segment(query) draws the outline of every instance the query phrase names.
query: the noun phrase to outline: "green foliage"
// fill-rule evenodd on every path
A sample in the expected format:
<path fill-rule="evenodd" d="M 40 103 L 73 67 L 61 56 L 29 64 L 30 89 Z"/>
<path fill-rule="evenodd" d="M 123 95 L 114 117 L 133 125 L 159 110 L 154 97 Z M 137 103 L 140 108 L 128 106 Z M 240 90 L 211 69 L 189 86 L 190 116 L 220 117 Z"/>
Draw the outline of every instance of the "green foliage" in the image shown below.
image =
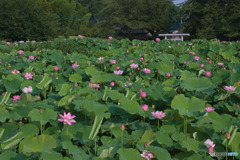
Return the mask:
<path fill-rule="evenodd" d="M 212 39 L 217 38 L 223 40 L 239 40 L 240 35 L 240 31 L 238 27 L 240 23 L 239 19 L 240 19 L 239 9 L 240 5 L 238 1 L 213 0 L 212 1 L 202 0 L 187 0 L 182 6 L 182 16 L 184 16 L 184 20 L 185 22 L 183 26 L 183 31 L 191 34 L 191 38 L 201 38 Z"/>
<path fill-rule="evenodd" d="M 202 40 L 196 40 L 189 42 L 177 42 L 164 40 L 159 42 L 147 41 L 112 40 L 107 42 L 98 38 L 87 38 L 81 39 L 76 38 L 65 40 L 60 39 L 52 42 L 25 43 L 16 45 L 0 45 L 0 71 L 1 75 L 0 84 L 0 159 L 15 159 L 19 160 L 32 159 L 61 159 L 66 160 L 77 159 L 88 160 L 142 159 L 141 154 L 144 150 L 152 152 L 154 159 L 174 159 L 179 160 L 186 159 L 212 159 L 207 152 L 208 148 L 203 143 L 209 138 L 215 143 L 214 152 L 224 152 L 227 143 L 229 152 L 239 152 L 239 133 L 240 67 L 239 46 L 237 42 L 221 42 Z M 165 117 L 158 119 L 151 114 L 156 111 L 161 111 L 165 112 Z M 71 117 L 65 116 L 62 123 L 64 112 L 73 116 L 72 124 L 66 123 Z M 33 79 L 26 79 L 23 74 L 30 71 L 33 75 Z M 236 87 L 236 91 L 227 91 L 223 88 L 230 85 Z M 33 88 L 32 92 L 24 93 L 22 88 L 31 86 Z M 123 71 L 123 75 L 114 75 L 117 66 Z M 133 63 L 138 64 L 139 69 L 129 67 Z M 99 87 L 91 87 L 88 83 L 98 83 Z M 142 104 L 148 104 L 148 110 L 143 111 Z M 205 70 L 211 72 L 210 78 L 204 75 Z M 149 68 L 151 73 L 144 73 L 142 68 Z M 206 107 L 212 107 L 216 109 L 210 112 L 206 111 Z M 18 50 L 24 50 L 24 55 L 17 54 Z M 15 69 L 20 70 L 18 74 L 10 73 Z M 146 93 L 146 97 L 139 96 L 141 91 Z M 194 56 L 200 56 L 199 62 L 194 60 Z M 77 64 L 80 66 L 73 69 L 71 64 Z M 35 60 L 29 60 L 28 56 L 34 56 Z M 207 62 L 206 57 L 210 57 L 212 63 Z M 109 60 L 116 60 L 116 64 L 111 64 Z M 167 72 L 171 73 L 171 77 L 165 77 Z M 225 138 L 228 131 L 230 135 L 230 139 Z M 102 61 L 98 61 L 98 57 L 104 57 Z M 188 54 L 193 50 L 196 55 Z M 219 61 L 225 64 L 219 67 Z M 58 66 L 58 70 L 54 70 L 54 66 Z M 206 65 L 201 69 L 200 64 Z M 143 62 L 139 57 L 144 57 Z M 124 123 L 124 128 L 120 127 Z M 168 46 L 172 46 L 171 50 Z"/>
<path fill-rule="evenodd" d="M 12 0 L 1 0 L 0 5 L 1 9 L 0 14 L 0 31 L 1 29 L 0 36 L 1 38 L 13 41 L 26 40 L 47 40 L 52 38 L 56 36 L 56 28 L 55 23 L 56 23 L 55 19 L 54 19 L 47 14 L 47 10 L 36 0 L 20 0 L 16 1 Z"/>

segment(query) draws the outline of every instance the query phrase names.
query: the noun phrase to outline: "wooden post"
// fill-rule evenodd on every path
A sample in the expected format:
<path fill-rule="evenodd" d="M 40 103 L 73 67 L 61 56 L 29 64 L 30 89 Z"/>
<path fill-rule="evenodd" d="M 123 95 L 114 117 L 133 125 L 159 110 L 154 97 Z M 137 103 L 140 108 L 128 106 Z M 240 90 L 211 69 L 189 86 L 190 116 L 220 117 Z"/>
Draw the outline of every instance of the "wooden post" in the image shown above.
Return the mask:
<path fill-rule="evenodd" d="M 181 41 L 183 41 L 183 36 L 181 36 Z"/>

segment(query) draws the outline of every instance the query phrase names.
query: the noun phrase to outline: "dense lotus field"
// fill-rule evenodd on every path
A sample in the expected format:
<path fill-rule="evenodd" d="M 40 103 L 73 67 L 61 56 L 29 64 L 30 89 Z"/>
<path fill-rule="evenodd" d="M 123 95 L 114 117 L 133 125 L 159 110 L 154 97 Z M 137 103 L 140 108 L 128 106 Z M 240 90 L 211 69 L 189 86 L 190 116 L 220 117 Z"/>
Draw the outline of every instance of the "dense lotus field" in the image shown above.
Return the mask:
<path fill-rule="evenodd" d="M 239 159 L 240 151 L 240 62 L 240 44 L 236 42 L 221 42 L 217 40 L 194 40 L 190 42 L 176 42 L 156 39 L 156 41 L 123 40 L 88 38 L 80 36 L 74 39 L 37 42 L 1 42 L 0 47 L 0 151 L 0 160 L 35 160 L 39 159 L 46 160 L 113 160 L 117 159 L 124 160 L 164 160 Z M 223 155 L 219 157 L 218 152 L 229 152 L 229 156 Z"/>

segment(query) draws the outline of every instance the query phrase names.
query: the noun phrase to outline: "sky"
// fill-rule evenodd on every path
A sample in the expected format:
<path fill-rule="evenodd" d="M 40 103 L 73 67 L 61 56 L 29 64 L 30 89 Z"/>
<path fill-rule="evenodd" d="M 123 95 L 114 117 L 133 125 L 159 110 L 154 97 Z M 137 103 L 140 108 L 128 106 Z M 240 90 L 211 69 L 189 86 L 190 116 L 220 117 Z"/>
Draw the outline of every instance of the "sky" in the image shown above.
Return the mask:
<path fill-rule="evenodd" d="M 184 2 L 186 0 L 176 0 L 172 3 L 177 4 Z"/>

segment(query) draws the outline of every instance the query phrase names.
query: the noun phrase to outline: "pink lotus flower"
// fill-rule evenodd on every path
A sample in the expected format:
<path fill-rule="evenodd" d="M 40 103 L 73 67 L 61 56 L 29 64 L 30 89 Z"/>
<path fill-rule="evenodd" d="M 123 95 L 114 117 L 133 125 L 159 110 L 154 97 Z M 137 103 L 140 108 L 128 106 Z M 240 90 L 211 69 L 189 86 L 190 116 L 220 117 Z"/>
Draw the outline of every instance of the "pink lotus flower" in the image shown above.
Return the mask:
<path fill-rule="evenodd" d="M 128 49 L 126 52 L 129 53 Z"/>
<path fill-rule="evenodd" d="M 214 142 L 209 139 L 207 139 L 204 143 L 204 145 L 208 148 L 211 146 L 215 146 L 215 144 L 213 143 Z"/>
<path fill-rule="evenodd" d="M 19 74 L 21 72 L 17 70 L 14 70 L 10 72 L 13 74 Z"/>
<path fill-rule="evenodd" d="M 15 95 L 14 97 L 13 95 L 13 102 L 18 101 L 20 100 L 20 96 L 19 95 Z"/>
<path fill-rule="evenodd" d="M 235 91 L 236 89 L 236 87 L 232 86 L 226 86 L 223 88 L 227 91 Z"/>
<path fill-rule="evenodd" d="M 113 87 L 115 84 L 114 82 L 111 82 L 110 85 L 111 86 Z"/>
<path fill-rule="evenodd" d="M 132 43 L 133 46 L 135 46 L 135 43 Z"/>
<path fill-rule="evenodd" d="M 210 58 L 209 57 L 206 58 L 209 62 Z"/>
<path fill-rule="evenodd" d="M 225 64 L 223 63 L 218 63 L 217 62 L 218 66 L 223 66 Z"/>
<path fill-rule="evenodd" d="M 118 66 L 117 65 L 116 70 L 120 70 L 120 67 Z"/>
<path fill-rule="evenodd" d="M 163 119 L 161 118 L 165 117 L 165 113 L 161 111 L 157 111 L 155 112 L 151 112 L 152 116 L 158 119 Z"/>
<path fill-rule="evenodd" d="M 168 48 L 172 48 L 170 45 Z"/>
<path fill-rule="evenodd" d="M 220 42 L 220 40 L 216 40 L 216 42 Z"/>
<path fill-rule="evenodd" d="M 140 57 L 141 62 L 144 58 L 142 57 Z"/>
<path fill-rule="evenodd" d="M 79 67 L 79 64 L 78 66 L 75 62 L 73 65 L 72 63 L 72 68 L 75 69 L 77 67 Z"/>
<path fill-rule="evenodd" d="M 14 45 L 17 45 L 17 42 L 14 42 Z"/>
<path fill-rule="evenodd" d="M 195 61 L 199 61 L 200 57 L 196 56 L 194 58 Z"/>
<path fill-rule="evenodd" d="M 180 43 L 177 44 L 180 45 Z"/>
<path fill-rule="evenodd" d="M 134 60 L 130 60 L 130 62 L 134 62 Z"/>
<path fill-rule="evenodd" d="M 54 66 L 54 70 L 57 71 L 59 70 L 58 66 Z"/>
<path fill-rule="evenodd" d="M 18 52 L 20 55 L 24 55 L 24 51 L 20 50 Z"/>
<path fill-rule="evenodd" d="M 111 39 L 109 40 L 113 39 L 112 36 L 109 36 L 108 39 Z"/>
<path fill-rule="evenodd" d="M 24 41 L 19 41 L 19 43 L 24 43 Z"/>
<path fill-rule="evenodd" d="M 195 55 L 195 52 L 189 52 L 189 54 Z"/>
<path fill-rule="evenodd" d="M 206 77 L 210 77 L 211 76 L 211 72 L 207 71 L 206 70 L 205 75 Z"/>
<path fill-rule="evenodd" d="M 213 153 L 213 149 L 215 146 L 215 144 L 213 143 L 214 142 L 209 139 L 208 139 L 204 142 L 205 146 L 209 149 L 208 150 L 209 155 L 212 151 Z"/>
<path fill-rule="evenodd" d="M 110 60 L 111 65 L 112 64 L 116 64 L 116 60 Z"/>
<path fill-rule="evenodd" d="M 143 98 L 147 97 L 146 96 L 146 92 L 140 92 L 140 96 Z"/>
<path fill-rule="evenodd" d="M 193 43 L 188 44 L 191 45 L 193 45 Z"/>
<path fill-rule="evenodd" d="M 172 75 L 169 73 L 170 72 L 166 73 L 166 77 L 170 77 Z"/>
<path fill-rule="evenodd" d="M 144 150 L 141 155 L 141 157 L 145 160 L 150 160 L 154 157 L 153 156 L 152 152 Z"/>
<path fill-rule="evenodd" d="M 145 112 L 148 111 L 148 105 L 147 104 L 143 104 L 142 106 L 142 110 Z"/>
<path fill-rule="evenodd" d="M 134 69 L 138 68 L 138 64 L 131 64 L 130 67 Z"/>
<path fill-rule="evenodd" d="M 200 64 L 200 67 L 203 68 L 204 66 L 204 64 Z"/>
<path fill-rule="evenodd" d="M 10 42 L 6 42 L 6 45 L 10 45 Z"/>
<path fill-rule="evenodd" d="M 104 60 L 104 57 L 100 57 L 99 56 L 98 61 L 100 61 Z"/>
<path fill-rule="evenodd" d="M 114 71 L 114 74 L 118 75 L 122 75 L 123 74 L 123 70 L 117 70 L 119 71 Z"/>
<path fill-rule="evenodd" d="M 89 86 L 95 88 L 100 88 L 100 84 L 95 83 L 97 84 L 93 83 L 89 83 Z"/>
<path fill-rule="evenodd" d="M 211 112 L 215 110 L 216 109 L 212 107 L 208 107 L 204 109 L 208 112 Z"/>
<path fill-rule="evenodd" d="M 159 42 L 160 40 L 160 38 L 156 38 L 156 42 Z"/>
<path fill-rule="evenodd" d="M 211 62 L 213 61 L 209 61 L 209 64 L 213 63 Z"/>
<path fill-rule="evenodd" d="M 62 118 L 57 120 L 61 122 L 63 122 L 65 124 L 72 125 L 72 123 L 76 123 L 76 122 L 73 118 L 77 117 L 75 115 L 71 115 L 70 111 L 67 115 L 64 111 L 64 115 L 59 114 L 59 116 Z"/>
<path fill-rule="evenodd" d="M 212 151 L 213 153 L 213 149 L 215 145 L 214 143 L 214 146 L 210 146 L 208 149 L 208 150 L 209 155 Z"/>
<path fill-rule="evenodd" d="M 29 56 L 28 60 L 29 59 L 30 60 L 34 60 L 34 56 Z"/>
<path fill-rule="evenodd" d="M 84 37 L 82 35 L 78 35 L 78 38 L 81 39 Z"/>
<path fill-rule="evenodd" d="M 151 73 L 151 70 L 147 68 L 143 68 L 143 72 L 146 73 Z"/>
<path fill-rule="evenodd" d="M 27 87 L 24 87 L 22 91 L 25 93 L 31 93 L 32 91 L 32 87 L 30 85 L 27 89 Z"/>
<path fill-rule="evenodd" d="M 36 41 L 34 40 L 32 40 L 32 43 L 36 43 Z"/>
<path fill-rule="evenodd" d="M 24 74 L 24 75 L 27 80 L 32 79 L 33 75 L 32 74 L 27 72 L 27 73 Z"/>
<path fill-rule="evenodd" d="M 189 61 L 185 64 L 187 65 L 191 62 Z"/>
<path fill-rule="evenodd" d="M 128 87 L 132 85 L 132 83 L 131 82 L 127 82 L 122 84 L 126 87 Z"/>

